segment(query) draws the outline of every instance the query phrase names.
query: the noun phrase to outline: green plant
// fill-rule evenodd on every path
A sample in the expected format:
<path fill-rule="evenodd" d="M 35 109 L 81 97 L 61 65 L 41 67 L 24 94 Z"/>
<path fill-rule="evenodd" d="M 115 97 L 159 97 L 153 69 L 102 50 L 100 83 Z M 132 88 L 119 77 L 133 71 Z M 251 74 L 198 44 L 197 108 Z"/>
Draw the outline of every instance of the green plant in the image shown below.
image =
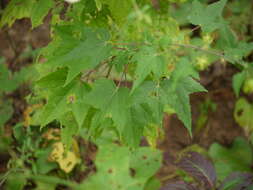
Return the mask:
<path fill-rule="evenodd" d="M 154 179 L 155 172 L 159 169 L 161 162 L 160 152 L 156 148 L 156 140 L 162 136 L 162 122 L 164 113 L 169 110 L 175 112 L 192 137 L 191 111 L 189 99 L 189 95 L 196 92 L 206 92 L 205 88 L 198 83 L 199 75 L 195 68 L 203 71 L 212 61 L 230 62 L 244 71 L 250 67 L 244 59 L 252 50 L 252 44 L 238 39 L 223 15 L 223 11 L 227 2 L 223 0 L 210 4 L 194 0 L 185 3 L 191 10 L 186 16 L 184 6 L 179 4 L 186 1 L 130 0 L 81 0 L 76 2 L 57 0 L 11 0 L 2 13 L 0 27 L 12 25 L 16 19 L 30 17 L 33 29 L 42 24 L 45 16 L 50 12 L 51 42 L 41 50 L 35 65 L 39 78 L 33 86 L 33 92 L 28 99 L 31 103 L 44 105 L 28 113 L 28 126 L 38 126 L 42 129 L 52 127 L 61 129 L 61 146 L 67 156 L 73 145 L 73 139 L 78 136 L 94 143 L 98 146 L 98 154 L 94 162 L 98 171 L 83 181 L 80 185 L 51 176 L 53 178 L 37 175 L 35 171 L 24 171 L 24 179 L 33 179 L 40 185 L 46 182 L 53 184 L 52 190 L 58 183 L 77 189 L 83 188 L 94 189 L 134 189 L 138 190 L 151 188 L 158 189 L 160 184 Z M 180 29 L 180 22 L 191 24 L 197 26 L 187 31 Z M 146 148 L 140 147 L 140 143 L 143 136 L 147 138 L 152 147 Z M 196 36 L 189 40 L 195 30 L 201 31 L 201 37 Z M 235 88 L 238 95 L 242 82 L 236 82 Z M 62 169 L 68 174 L 73 168 L 64 170 L 60 162 L 56 160 Z M 23 183 L 17 187 L 10 187 L 14 189 L 21 189 Z M 176 8 L 172 2 L 177 3 L 180 8 Z M 38 161 L 39 157 L 32 157 Z M 179 10 L 180 14 L 174 14 Z"/>
<path fill-rule="evenodd" d="M 252 148 L 248 142 L 244 139 L 240 137 L 237 137 L 231 146 L 227 148 L 217 143 L 213 143 L 209 149 L 209 154 L 213 161 L 217 172 L 217 177 L 219 180 L 223 180 L 231 174 L 231 173 L 236 172 L 251 172 L 251 168 L 253 159 Z"/>
<path fill-rule="evenodd" d="M 11 141 L 10 137 L 5 135 L 5 125 L 11 117 L 14 111 L 13 108 L 12 103 L 12 99 L 8 97 L 8 94 L 12 93 L 14 91 L 22 85 L 22 84 L 31 80 L 33 73 L 33 69 L 28 67 L 18 72 L 13 73 L 9 71 L 6 65 L 5 64 L 5 60 L 2 58 L 0 61 L 0 113 L 0 135 L 1 139 L 0 146 L 0 152 L 4 152 L 8 147 Z"/>

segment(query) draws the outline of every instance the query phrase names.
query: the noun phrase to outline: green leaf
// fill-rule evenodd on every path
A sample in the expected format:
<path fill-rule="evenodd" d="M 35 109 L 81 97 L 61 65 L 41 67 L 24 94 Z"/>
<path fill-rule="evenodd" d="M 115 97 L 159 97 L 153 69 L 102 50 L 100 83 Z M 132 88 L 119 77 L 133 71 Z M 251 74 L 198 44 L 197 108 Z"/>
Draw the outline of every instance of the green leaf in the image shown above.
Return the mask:
<path fill-rule="evenodd" d="M 82 127 L 85 119 L 88 113 L 90 106 L 83 100 L 78 99 L 76 103 L 71 105 L 73 114 L 76 120 L 79 127 L 80 128 Z"/>
<path fill-rule="evenodd" d="M 138 53 L 134 55 L 133 59 L 135 60 L 137 64 L 135 72 L 135 76 L 136 78 L 134 81 L 133 87 L 132 90 L 133 91 L 143 82 L 148 75 L 152 72 L 154 76 L 154 79 L 157 80 L 162 76 L 166 66 L 165 60 L 161 56 L 157 55 L 157 52 L 155 48 L 147 46 L 143 46 Z"/>
<path fill-rule="evenodd" d="M 223 25 L 222 12 L 227 1 L 228 0 L 221 0 L 215 3 L 213 3 L 207 6 L 204 5 L 197 0 L 194 0 L 192 5 L 192 9 L 189 16 L 188 15 L 188 19 L 192 24 L 196 25 L 200 25 L 204 32 L 211 32 L 219 28 Z"/>
<path fill-rule="evenodd" d="M 159 190 L 161 186 L 161 182 L 157 179 L 154 177 L 153 177 L 149 179 L 144 188 L 144 190 Z"/>
<path fill-rule="evenodd" d="M 6 190 L 23 190 L 23 186 L 24 187 L 26 183 L 26 179 L 25 179 L 24 175 L 23 175 L 20 173 L 17 174 L 16 172 L 15 174 L 11 175 L 8 176 L 6 186 Z"/>
<path fill-rule="evenodd" d="M 240 90 L 246 78 L 246 73 L 247 72 L 243 71 L 239 73 L 237 73 L 234 75 L 233 76 L 232 83 L 233 89 L 237 97 L 239 96 Z"/>
<path fill-rule="evenodd" d="M 83 185 L 83 189 L 103 189 L 107 190 L 124 189 L 130 189 L 138 182 L 130 176 L 130 170 L 129 166 L 130 160 L 130 153 L 127 147 L 121 147 L 114 144 L 110 144 L 108 145 L 100 145 L 98 153 L 96 157 L 95 164 L 97 169 L 97 173 L 87 179 Z M 141 190 L 141 188 L 137 188 L 136 190 Z"/>
<path fill-rule="evenodd" d="M 8 99 L 3 99 L 0 95 L 0 139 L 1 137 L 0 146 L 0 152 L 8 151 L 7 150 L 8 148 L 11 143 L 12 139 L 11 137 L 5 135 L 5 131 L 4 128 L 5 124 L 11 117 L 14 111 L 12 106 L 12 102 Z"/>
<path fill-rule="evenodd" d="M 234 46 L 225 48 L 225 57 L 228 57 L 229 60 L 235 62 L 241 61 L 243 58 L 247 56 L 252 52 L 253 48 L 253 43 L 250 43 L 242 42 L 241 41 L 239 42 Z"/>
<path fill-rule="evenodd" d="M 232 47 L 236 47 L 236 46 L 238 42 L 238 40 L 236 34 L 231 28 L 228 23 L 227 25 L 227 23 L 222 26 L 224 27 L 219 28 L 219 31 L 220 37 L 216 44 L 217 47 L 221 49 L 232 48 Z"/>
<path fill-rule="evenodd" d="M 52 151 L 51 148 L 47 148 L 45 149 L 41 149 L 36 151 L 35 154 L 35 155 L 37 159 L 35 163 L 36 169 L 39 174 L 46 174 L 52 170 L 58 168 L 57 164 L 53 162 L 49 162 L 48 159 L 48 157 L 51 151 Z"/>
<path fill-rule="evenodd" d="M 32 28 L 34 28 L 40 25 L 41 24 L 42 24 L 44 18 L 48 13 L 50 9 L 54 6 L 54 1 L 52 0 L 38 0 L 34 5 L 32 8 L 31 12 L 31 16 Z"/>
<path fill-rule="evenodd" d="M 129 97 L 129 89 L 125 88 L 117 88 L 112 80 L 104 79 L 100 79 L 96 81 L 95 81 L 93 85 L 94 85 L 92 90 L 87 96 L 87 102 L 94 107 L 101 110 L 104 113 L 100 116 L 103 117 L 111 117 L 120 133 L 123 129 L 127 123 L 129 118 L 129 104 L 130 106 Z"/>
<path fill-rule="evenodd" d="M 137 150 L 133 152 L 133 154 L 131 158 L 130 166 L 134 171 L 134 178 L 141 180 L 146 181 L 155 174 L 160 167 L 161 167 L 161 163 L 162 157 L 161 153 L 159 150 L 153 149 L 146 147 L 141 147 L 143 148 L 138 148 Z"/>
<path fill-rule="evenodd" d="M 48 89 L 52 89 L 52 90 L 56 88 L 62 87 L 64 85 L 67 75 L 67 68 L 62 68 L 57 70 L 53 72 L 52 72 L 45 76 L 40 79 L 36 82 L 39 87 Z"/>
<path fill-rule="evenodd" d="M 51 190 L 55 190 L 56 186 L 55 184 L 51 184 L 38 181 L 36 181 L 36 189 L 34 190 L 46 190 L 44 189 Z"/>
<path fill-rule="evenodd" d="M 68 112 L 63 115 L 62 116 L 59 120 L 64 127 L 61 128 L 61 139 L 62 143 L 65 145 L 66 150 L 69 150 L 71 148 L 73 137 L 78 131 L 78 125 L 75 118 L 74 117 L 72 113 L 73 112 Z"/>
<path fill-rule="evenodd" d="M 6 92 L 8 93 L 15 90 L 23 83 L 34 78 L 36 78 L 36 74 L 32 66 L 30 67 L 26 67 L 22 68 L 19 72 L 12 73 L 10 72 L 5 64 L 0 64 L 0 94 L 4 92 Z"/>
<path fill-rule="evenodd" d="M 253 160 L 251 147 L 250 146 L 247 141 L 240 137 L 237 137 L 230 148 L 228 148 L 224 147 L 217 143 L 212 144 L 209 150 L 209 154 L 214 162 L 217 173 L 218 178 L 219 180 L 223 180 L 231 173 L 236 171 L 240 171 L 242 172 L 247 171 L 251 171 L 250 167 Z"/>
<path fill-rule="evenodd" d="M 95 0 L 96 6 L 99 11 L 102 9 L 102 4 L 101 0 Z"/>
<path fill-rule="evenodd" d="M 91 69 L 95 67 L 102 61 L 107 58 L 110 54 L 111 46 L 107 44 L 108 38 L 109 40 L 109 35 L 107 31 L 103 29 L 97 29 L 95 30 L 87 27 L 79 29 L 79 33 L 82 32 L 82 39 L 77 39 L 71 36 L 73 35 L 68 33 L 71 31 L 68 31 L 71 26 L 67 26 L 61 30 L 65 30 L 65 32 L 62 32 L 62 39 L 60 43 L 55 45 L 57 46 L 52 50 L 54 50 L 48 60 L 47 64 L 52 65 L 55 67 L 68 67 L 68 74 L 65 83 L 65 85 L 69 84 L 78 74 L 87 70 Z"/>
<path fill-rule="evenodd" d="M 99 0 L 101 2 L 108 5 L 109 8 L 112 16 L 115 20 L 117 23 L 122 24 L 126 19 L 131 10 L 132 5 L 132 1 L 130 0 L 119 1 L 117 0 Z M 98 0 L 96 1 L 97 2 Z"/>
<path fill-rule="evenodd" d="M 130 95 L 129 89 L 125 88 L 119 88 L 117 92 L 115 94 L 112 100 L 108 109 L 109 112 L 112 116 L 112 118 L 119 131 L 122 132 L 124 128 L 127 125 L 129 117 L 129 93 Z"/>
<path fill-rule="evenodd" d="M 104 79 L 97 79 L 93 84 L 92 90 L 91 91 L 87 96 L 87 102 L 89 102 L 89 104 L 99 109 L 103 109 L 108 106 L 109 106 L 110 103 L 112 98 L 113 98 L 113 95 L 115 92 L 116 87 L 113 81 L 112 80 Z"/>
<path fill-rule="evenodd" d="M 144 108 L 140 105 L 133 105 L 129 110 L 129 118 L 128 123 L 125 127 L 122 134 L 123 140 L 127 145 L 131 147 L 135 147 L 135 148 L 139 146 L 142 135 L 143 137 L 143 132 L 144 128 L 148 123 L 149 119 L 149 115 Z"/>
<path fill-rule="evenodd" d="M 84 94 L 88 93 L 89 89 L 87 85 L 81 82 L 77 81 L 74 81 L 68 85 L 64 87 L 57 88 L 49 95 L 47 103 L 43 109 L 43 110 L 39 118 L 39 120 L 41 124 L 41 126 L 44 126 L 56 119 L 60 119 L 60 117 L 64 115 L 66 112 L 71 111 L 75 112 L 74 116 L 77 116 L 76 120 L 81 124 L 84 119 L 80 118 L 81 116 L 77 112 L 82 110 L 76 108 L 76 104 L 83 105 L 78 103 L 85 101 L 83 99 Z M 85 111 L 82 116 L 85 117 Z M 83 109 L 86 110 L 87 108 Z"/>
<path fill-rule="evenodd" d="M 5 64 L 0 64 L 0 82 L 1 84 L 0 89 L 0 93 L 3 92 L 9 92 L 15 90 L 18 86 L 18 84 L 13 80 L 12 79 L 13 77 Z"/>
<path fill-rule="evenodd" d="M 117 189 L 128 190 L 142 190 L 149 179 L 151 175 L 151 177 L 156 173 L 159 168 L 161 164 L 161 155 L 160 151 L 151 149 L 147 147 L 138 149 L 132 152 L 126 147 L 124 147 L 114 144 L 104 144 L 99 146 L 99 149 L 96 158 L 95 163 L 97 171 L 94 175 L 89 177 L 82 185 L 82 189 L 98 189 L 113 190 Z M 137 173 L 130 174 L 133 170 Z M 149 168 L 148 171 L 145 169 Z M 143 173 L 144 169 L 146 171 Z"/>
<path fill-rule="evenodd" d="M 15 20 L 23 18 L 29 17 L 33 6 L 34 5 L 34 1 L 28 0 L 12 0 L 8 3 L 7 7 L 4 10 L 2 14 L 2 16 L 0 22 L 0 26 L 1 28 L 5 25 L 7 24 L 9 27 L 15 22 Z"/>
<path fill-rule="evenodd" d="M 14 111 L 12 107 L 12 102 L 9 100 L 5 100 L 1 98 L 3 97 L 0 97 L 0 134 L 2 134 L 2 128 L 6 122 L 10 119 Z"/>
<path fill-rule="evenodd" d="M 170 107 L 175 110 L 179 118 L 184 124 L 190 134 L 191 135 L 192 135 L 191 122 L 191 111 L 190 107 L 189 96 L 191 93 L 200 92 L 206 92 L 205 88 L 202 86 L 196 81 L 189 76 L 191 76 L 195 75 L 195 72 L 187 66 L 188 62 L 182 61 L 176 66 L 176 68 L 173 73 L 170 80 L 166 80 L 162 82 L 161 87 L 162 87 L 161 92 L 161 96 L 162 100 L 165 104 L 169 104 Z M 184 63 L 183 65 L 181 64 Z"/>

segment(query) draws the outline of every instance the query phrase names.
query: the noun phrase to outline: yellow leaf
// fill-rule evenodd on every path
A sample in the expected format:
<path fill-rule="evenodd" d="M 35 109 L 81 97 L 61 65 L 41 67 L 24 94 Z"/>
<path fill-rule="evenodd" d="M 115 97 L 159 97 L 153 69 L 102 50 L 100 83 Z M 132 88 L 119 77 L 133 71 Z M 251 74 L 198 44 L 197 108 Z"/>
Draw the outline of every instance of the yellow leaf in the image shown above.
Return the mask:
<path fill-rule="evenodd" d="M 71 172 L 75 166 L 77 164 L 80 162 L 79 155 L 79 149 L 75 146 L 78 146 L 77 143 L 72 143 L 75 144 L 74 151 L 75 152 L 69 151 L 66 152 L 64 149 L 64 146 L 62 142 L 57 142 L 53 144 L 53 149 L 49 157 L 50 162 L 51 161 L 54 161 L 58 163 L 61 169 L 67 173 Z"/>

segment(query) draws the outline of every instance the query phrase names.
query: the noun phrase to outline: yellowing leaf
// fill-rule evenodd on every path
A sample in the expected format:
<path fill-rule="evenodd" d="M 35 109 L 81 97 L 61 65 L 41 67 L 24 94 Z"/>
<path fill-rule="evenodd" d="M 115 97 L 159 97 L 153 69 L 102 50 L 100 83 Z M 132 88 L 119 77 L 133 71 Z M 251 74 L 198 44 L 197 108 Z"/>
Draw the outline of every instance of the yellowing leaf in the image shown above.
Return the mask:
<path fill-rule="evenodd" d="M 37 109 L 43 106 L 41 105 L 43 104 L 33 104 L 35 105 L 28 106 L 24 112 L 23 114 L 24 120 L 24 126 L 26 127 L 30 126 L 31 122 L 31 120 L 32 120 L 30 115 Z"/>
<path fill-rule="evenodd" d="M 64 149 L 64 146 L 62 142 L 56 142 L 53 146 L 53 150 L 50 155 L 49 158 L 52 162 L 53 161 L 57 162 L 62 170 L 67 173 L 71 172 L 75 166 L 77 164 L 80 162 L 79 155 L 79 150 L 77 147 L 76 149 L 77 143 L 72 143 L 75 144 L 75 148 L 74 146 L 75 151 L 67 151 L 67 153 Z"/>
<path fill-rule="evenodd" d="M 237 123 L 248 133 L 253 131 L 253 121 L 252 117 L 253 113 L 253 105 L 248 102 L 245 98 L 240 98 L 236 103 L 234 113 L 234 117 Z"/>
<path fill-rule="evenodd" d="M 65 157 L 63 158 L 59 161 L 58 162 L 60 166 L 61 169 L 67 173 L 69 173 L 74 167 L 78 162 L 79 164 L 79 160 L 73 152 L 67 152 Z"/>

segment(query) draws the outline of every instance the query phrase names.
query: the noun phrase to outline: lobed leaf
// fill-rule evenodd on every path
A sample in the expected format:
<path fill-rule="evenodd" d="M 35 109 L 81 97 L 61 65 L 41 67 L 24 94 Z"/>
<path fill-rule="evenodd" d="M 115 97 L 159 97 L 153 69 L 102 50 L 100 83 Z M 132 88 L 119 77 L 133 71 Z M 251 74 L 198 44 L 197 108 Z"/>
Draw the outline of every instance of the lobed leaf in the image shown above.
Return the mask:
<path fill-rule="evenodd" d="M 110 56 L 111 46 L 107 42 L 109 39 L 109 35 L 107 30 L 101 29 L 93 29 L 85 27 L 79 28 L 79 34 L 81 30 L 81 38 L 79 39 L 73 37 L 71 32 L 75 32 L 75 28 L 72 31 L 71 26 L 67 26 L 58 28 L 59 32 L 62 36 L 60 42 L 55 41 L 55 48 L 53 44 L 53 50 L 49 56 L 49 60 L 45 63 L 54 67 L 68 67 L 68 72 L 67 77 L 65 83 L 67 85 L 78 75 L 82 72 L 92 69 L 104 60 Z"/>
<path fill-rule="evenodd" d="M 32 8 L 31 12 L 31 16 L 32 28 L 34 28 L 40 25 L 41 24 L 42 24 L 44 17 L 48 14 L 50 9 L 54 6 L 54 1 L 52 0 L 40 0 L 36 1 L 36 2 Z"/>
<path fill-rule="evenodd" d="M 192 24 L 196 25 L 200 25 L 204 32 L 211 32 L 223 26 L 224 22 L 222 18 L 222 12 L 227 0 L 221 0 L 217 2 L 211 4 L 207 6 L 204 5 L 197 0 L 194 0 L 192 4 L 192 9 L 190 15 L 189 14 L 188 19 Z"/>
<path fill-rule="evenodd" d="M 151 72 L 153 73 L 155 80 L 157 80 L 162 76 L 165 69 L 166 65 L 165 61 L 162 56 L 156 55 L 157 53 L 155 48 L 147 46 L 143 46 L 138 53 L 134 55 L 133 60 L 135 60 L 137 63 L 135 74 L 136 80 L 134 80 L 134 85 L 133 83 L 132 91 L 134 91 L 145 79 Z"/>
<path fill-rule="evenodd" d="M 191 76 L 198 77 L 197 73 L 193 70 L 192 66 L 189 65 L 187 66 L 188 63 L 187 60 L 182 59 L 176 67 L 176 68 L 173 72 L 171 78 L 168 80 L 163 81 L 161 84 L 161 98 L 164 103 L 169 105 L 170 107 L 174 109 L 177 114 L 179 118 L 184 124 L 190 134 L 191 135 L 192 135 L 191 126 L 191 112 L 189 100 L 189 95 L 192 93 L 197 92 L 206 91 L 204 87 L 201 86 L 198 82 L 191 78 Z"/>

